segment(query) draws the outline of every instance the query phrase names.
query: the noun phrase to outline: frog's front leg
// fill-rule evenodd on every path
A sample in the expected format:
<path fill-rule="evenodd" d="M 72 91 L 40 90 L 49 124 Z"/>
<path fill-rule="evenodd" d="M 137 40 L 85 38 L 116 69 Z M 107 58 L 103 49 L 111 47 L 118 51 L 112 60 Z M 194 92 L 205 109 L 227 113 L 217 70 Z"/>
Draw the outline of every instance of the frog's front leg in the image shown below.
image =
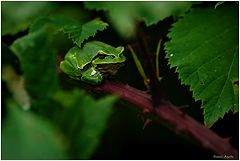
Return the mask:
<path fill-rule="evenodd" d="M 87 70 L 82 72 L 81 80 L 87 83 L 94 85 L 98 85 L 103 81 L 103 77 L 99 71 L 98 71 L 94 69 L 96 68 L 92 67 L 88 69 Z"/>

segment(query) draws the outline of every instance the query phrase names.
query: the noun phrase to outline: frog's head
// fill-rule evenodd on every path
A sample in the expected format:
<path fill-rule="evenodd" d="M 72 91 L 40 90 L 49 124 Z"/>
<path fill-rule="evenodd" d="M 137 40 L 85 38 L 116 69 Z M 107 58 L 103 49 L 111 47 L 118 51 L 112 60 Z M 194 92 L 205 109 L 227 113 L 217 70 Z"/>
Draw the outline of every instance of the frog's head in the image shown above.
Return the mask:
<path fill-rule="evenodd" d="M 64 59 L 60 64 L 60 69 L 66 74 L 70 77 L 77 80 L 81 80 L 87 83 L 95 85 L 99 84 L 103 81 L 103 77 L 108 75 L 109 74 L 115 74 L 117 71 L 123 64 L 126 60 L 125 56 L 123 55 L 124 47 L 120 47 L 122 46 L 116 48 L 101 42 L 97 41 L 92 41 L 94 42 L 90 42 L 86 43 L 82 49 L 76 46 L 70 49 L 68 53 L 66 55 Z"/>
<path fill-rule="evenodd" d="M 60 68 L 65 74 L 70 75 L 68 76 L 74 79 L 79 80 L 79 78 L 81 75 L 81 71 L 79 66 L 78 63 L 76 55 L 77 53 L 75 48 L 72 48 L 65 56 L 64 60 L 60 62 Z"/>
<path fill-rule="evenodd" d="M 123 55 L 124 47 L 120 47 L 122 46 L 115 48 L 113 48 L 115 49 L 110 51 L 108 47 L 108 50 L 100 50 L 97 56 L 92 62 L 93 66 L 95 66 L 97 70 L 99 70 L 103 75 L 107 75 L 109 74 L 114 75 L 123 64 L 126 60 L 125 56 Z"/>
<path fill-rule="evenodd" d="M 97 56 L 92 62 L 93 65 L 104 65 L 113 64 L 122 63 L 126 61 L 126 59 L 124 55 L 123 56 L 124 47 L 121 46 L 116 48 L 111 49 L 109 48 L 103 49 L 98 51 L 98 55 Z"/>

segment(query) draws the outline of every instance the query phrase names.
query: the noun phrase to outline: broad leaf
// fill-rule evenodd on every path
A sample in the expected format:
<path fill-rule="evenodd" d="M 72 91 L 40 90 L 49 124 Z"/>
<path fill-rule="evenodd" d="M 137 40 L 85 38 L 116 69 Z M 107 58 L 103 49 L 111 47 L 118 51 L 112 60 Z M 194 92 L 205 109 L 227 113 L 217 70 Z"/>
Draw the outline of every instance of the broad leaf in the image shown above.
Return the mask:
<path fill-rule="evenodd" d="M 4 123 L 2 127 L 2 159 L 19 160 L 35 160 L 46 159 L 48 160 L 53 159 L 57 159 L 57 160 L 66 158 L 64 152 L 65 148 L 62 140 L 55 129 L 45 120 L 29 112 L 22 111 L 17 104 L 12 101 L 8 103 L 8 116 Z"/>
<path fill-rule="evenodd" d="M 51 95 L 57 89 L 58 83 L 58 77 L 56 67 L 56 54 L 52 52 L 49 44 L 48 38 L 46 34 L 45 28 L 16 40 L 11 47 L 12 51 L 17 55 L 20 61 L 22 70 L 24 75 L 26 88 L 31 97 L 33 101 L 40 103 L 44 103 Z"/>
<path fill-rule="evenodd" d="M 27 29 L 30 25 L 33 20 L 40 16 L 47 15 L 53 8 L 53 4 L 50 2 L 3 2 L 1 3 L 2 15 L 2 28 L 1 32 L 2 35 L 11 34 L 15 34 L 21 31 L 23 31 Z"/>
<path fill-rule="evenodd" d="M 62 104 L 65 109 L 63 112 L 63 115 L 61 115 L 61 123 L 58 123 L 63 126 L 64 132 L 68 137 L 73 139 L 70 140 L 69 149 L 72 157 L 75 157 L 71 159 L 89 159 L 99 144 L 101 139 L 101 136 L 105 129 L 106 128 L 107 120 L 111 113 L 112 107 L 116 100 L 116 96 L 107 96 L 98 100 L 94 100 L 91 96 L 87 95 L 83 91 L 75 90 L 71 92 L 62 91 L 58 92 L 55 96 L 55 100 Z"/>
<path fill-rule="evenodd" d="M 92 36 L 96 36 L 94 35 L 98 32 L 96 31 L 103 31 L 108 25 L 109 24 L 105 23 L 99 19 L 95 19 L 91 21 L 84 24 L 80 26 L 72 26 L 68 25 L 64 26 L 63 31 L 69 35 L 69 39 L 70 37 L 74 43 L 80 47 L 84 40 L 85 40 Z"/>
<path fill-rule="evenodd" d="M 47 25 L 52 25 L 56 27 L 55 31 L 56 30 L 58 31 L 60 30 L 67 34 L 69 37 L 73 42 L 74 43 L 80 47 L 81 47 L 81 44 L 90 37 L 95 35 L 98 31 L 103 31 L 108 25 L 109 24 L 105 23 L 99 19 L 98 18 L 93 20 L 86 23 L 82 23 L 60 16 L 48 16 L 50 17 L 46 17 L 38 19 L 31 27 L 30 33 L 38 30 L 42 28 L 42 26 Z"/>
<path fill-rule="evenodd" d="M 214 7 L 204 8 L 198 8 L 192 9 L 192 11 L 184 16 L 184 18 L 175 23 L 168 36 L 172 40 L 166 44 L 165 47 L 170 66 L 175 67 L 183 84 L 190 85 L 190 89 L 193 91 L 193 95 L 196 100 L 202 100 L 202 105 L 204 109 L 204 121 L 206 125 L 210 126 L 226 113 L 230 110 L 237 112 L 238 110 L 238 86 L 234 82 L 238 80 L 238 59 L 239 55 L 238 50 L 238 6 L 234 4 L 232 5 L 226 5 L 224 4 L 214 9 Z"/>
<path fill-rule="evenodd" d="M 118 31 L 124 37 L 130 37 L 134 35 L 135 26 L 136 20 L 144 20 L 147 26 L 154 24 L 155 24 L 160 21 L 167 17 L 180 14 L 187 10 L 192 4 L 192 2 L 109 2 L 105 1 L 107 2 L 85 2 L 86 9 L 87 8 L 93 10 L 98 10 L 96 11 L 102 10 L 107 11 L 107 15 L 110 21 Z"/>

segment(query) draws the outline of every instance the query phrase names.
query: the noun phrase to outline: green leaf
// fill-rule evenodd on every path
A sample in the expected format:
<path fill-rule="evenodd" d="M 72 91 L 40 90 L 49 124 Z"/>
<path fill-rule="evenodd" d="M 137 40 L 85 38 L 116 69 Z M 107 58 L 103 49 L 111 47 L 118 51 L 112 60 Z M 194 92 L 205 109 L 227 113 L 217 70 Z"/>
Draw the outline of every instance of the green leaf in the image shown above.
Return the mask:
<path fill-rule="evenodd" d="M 54 30 L 60 30 L 67 34 L 69 38 L 73 41 L 73 43 L 81 47 L 81 44 L 90 37 L 95 35 L 98 31 L 103 31 L 109 25 L 99 19 L 98 18 L 83 24 L 79 22 L 75 21 L 71 19 L 66 18 L 62 16 L 50 16 L 48 17 L 44 17 L 37 20 L 31 27 L 30 33 L 38 30 L 41 29 L 43 25 L 53 25 L 57 28 Z"/>
<path fill-rule="evenodd" d="M 202 105 L 204 109 L 204 121 L 206 125 L 210 126 L 226 113 L 230 110 L 237 112 L 238 108 L 238 87 L 233 83 L 238 80 L 238 47 L 238 7 L 235 5 L 222 5 L 214 9 L 213 7 L 205 8 L 195 8 L 189 13 L 185 15 L 183 19 L 175 23 L 168 36 L 172 40 L 166 44 L 165 47 L 170 66 L 175 67 L 183 84 L 190 85 L 190 89 L 193 91 L 193 95 L 196 100 L 202 100 Z"/>
<path fill-rule="evenodd" d="M 1 5 L 2 13 L 2 35 L 11 34 L 15 34 L 21 31 L 23 31 L 27 29 L 30 25 L 33 20 L 40 16 L 47 15 L 53 8 L 53 4 L 50 2 L 2 2 L 2 7 Z"/>
<path fill-rule="evenodd" d="M 92 36 L 94 37 L 98 30 L 99 31 L 103 31 L 108 25 L 108 24 L 104 22 L 99 19 L 95 19 L 91 21 L 86 23 L 81 26 L 72 26 L 68 25 L 63 28 L 64 33 L 67 33 L 74 43 L 80 47 L 84 40 L 85 40 Z"/>
<path fill-rule="evenodd" d="M 61 138 L 58 134 L 56 130 L 45 120 L 29 112 L 22 111 L 17 104 L 13 102 L 8 102 L 8 116 L 5 121 L 2 127 L 2 159 L 19 160 L 33 160 L 38 159 L 36 160 L 45 159 L 49 160 L 52 159 L 64 159 L 64 146 Z"/>
<path fill-rule="evenodd" d="M 31 97 L 33 101 L 37 101 L 39 103 L 43 103 L 54 93 L 58 86 L 58 76 L 56 68 L 56 54 L 51 51 L 50 44 L 48 40 L 49 39 L 46 34 L 45 28 L 43 28 L 36 32 L 29 34 L 28 35 L 16 40 L 11 47 L 12 51 L 17 55 L 20 61 L 22 70 L 24 75 L 26 88 Z"/>
<path fill-rule="evenodd" d="M 89 157 L 95 150 L 100 141 L 101 137 L 101 135 L 104 131 L 106 127 L 108 117 L 113 109 L 109 108 L 114 105 L 112 104 L 115 102 L 116 98 L 112 96 L 108 96 L 104 98 L 95 103 L 90 104 L 89 108 L 87 108 L 86 107 L 88 107 L 88 101 L 85 102 L 85 107 L 83 110 L 83 115 L 84 123 L 78 134 L 78 141 L 77 139 L 78 147 L 79 151 L 81 151 L 81 154 L 79 154 L 79 158 L 89 158 Z"/>
<path fill-rule="evenodd" d="M 69 149 L 71 156 L 75 157 L 72 159 L 89 159 L 99 144 L 100 144 L 101 136 L 105 129 L 106 128 L 107 120 L 111 113 L 113 104 L 117 101 L 115 96 L 107 96 L 98 100 L 94 100 L 90 95 L 86 95 L 83 91 L 75 90 L 71 92 L 59 91 L 55 96 L 55 100 L 57 101 L 65 107 L 65 111 L 63 111 L 62 121 L 61 125 L 63 125 L 64 132 L 69 136 L 67 137 L 72 139 L 70 142 Z"/>
<path fill-rule="evenodd" d="M 112 24 L 118 31 L 123 37 L 132 37 L 134 34 L 136 20 L 144 20 L 147 26 L 155 24 L 160 21 L 167 17 L 180 14 L 187 10 L 192 4 L 192 2 L 85 2 L 85 7 L 91 10 L 95 10 L 99 11 L 102 10 L 107 11 L 107 15 L 109 20 Z"/>

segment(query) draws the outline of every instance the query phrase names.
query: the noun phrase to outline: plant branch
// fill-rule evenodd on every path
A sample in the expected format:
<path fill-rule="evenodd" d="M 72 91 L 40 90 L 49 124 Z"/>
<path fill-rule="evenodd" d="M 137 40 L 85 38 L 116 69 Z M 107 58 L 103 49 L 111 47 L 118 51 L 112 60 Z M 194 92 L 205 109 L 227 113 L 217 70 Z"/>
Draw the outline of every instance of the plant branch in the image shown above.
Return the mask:
<path fill-rule="evenodd" d="M 97 90 L 107 93 L 115 94 L 119 96 L 123 100 L 125 100 L 135 105 L 146 113 L 152 113 L 158 117 L 162 121 L 169 124 L 176 132 L 180 132 L 186 134 L 196 141 L 201 144 L 204 148 L 209 149 L 216 154 L 224 156 L 224 155 L 234 157 L 230 159 L 238 159 L 238 151 L 232 147 L 228 139 L 222 138 L 212 131 L 196 121 L 192 118 L 181 111 L 175 106 L 168 102 L 164 101 L 159 105 L 159 108 L 153 108 L 152 100 L 150 95 L 149 95 L 144 92 L 124 84 L 115 83 L 113 82 L 107 81 L 100 86 L 94 88 Z"/>
<path fill-rule="evenodd" d="M 159 80 L 157 76 L 156 75 L 153 58 L 151 53 L 149 50 L 148 44 L 146 40 L 146 35 L 145 37 L 144 30 L 145 24 L 141 22 L 139 22 L 138 27 L 136 32 L 139 46 L 140 50 L 140 54 L 142 57 L 142 63 L 145 64 L 145 69 L 148 76 L 150 80 L 149 84 L 151 89 L 150 89 L 152 97 L 152 101 L 155 108 L 156 107 L 160 104 L 161 104 L 162 99 L 158 99 L 161 98 L 162 98 L 162 94 L 160 89 L 161 89 L 159 85 Z"/>

